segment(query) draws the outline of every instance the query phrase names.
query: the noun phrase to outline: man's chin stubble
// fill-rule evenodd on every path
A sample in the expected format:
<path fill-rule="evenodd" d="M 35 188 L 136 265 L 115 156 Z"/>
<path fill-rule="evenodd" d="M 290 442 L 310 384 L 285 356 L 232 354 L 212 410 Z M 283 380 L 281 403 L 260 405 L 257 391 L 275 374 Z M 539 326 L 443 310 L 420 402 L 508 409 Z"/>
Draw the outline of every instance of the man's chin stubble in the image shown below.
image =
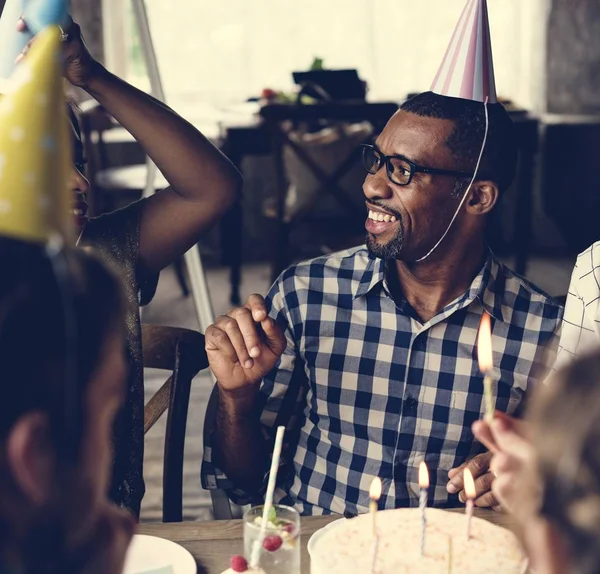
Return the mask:
<path fill-rule="evenodd" d="M 403 240 L 400 233 L 386 243 L 382 244 L 378 243 L 375 237 L 371 233 L 367 233 L 366 240 L 367 249 L 372 256 L 385 260 L 395 260 L 400 257 L 403 245 Z"/>

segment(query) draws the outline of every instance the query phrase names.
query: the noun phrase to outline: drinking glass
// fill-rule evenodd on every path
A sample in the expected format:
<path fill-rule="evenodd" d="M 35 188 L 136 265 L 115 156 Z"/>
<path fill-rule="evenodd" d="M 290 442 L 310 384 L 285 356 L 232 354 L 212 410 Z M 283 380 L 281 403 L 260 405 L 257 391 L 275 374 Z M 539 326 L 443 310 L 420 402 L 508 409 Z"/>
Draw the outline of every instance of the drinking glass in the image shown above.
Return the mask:
<path fill-rule="evenodd" d="M 294 508 L 282 505 L 273 505 L 264 538 L 261 544 L 260 535 L 263 510 L 263 505 L 250 508 L 244 515 L 244 553 L 246 560 L 250 563 L 254 546 L 259 544 L 260 550 L 258 565 L 268 574 L 300 574 L 300 515 Z"/>

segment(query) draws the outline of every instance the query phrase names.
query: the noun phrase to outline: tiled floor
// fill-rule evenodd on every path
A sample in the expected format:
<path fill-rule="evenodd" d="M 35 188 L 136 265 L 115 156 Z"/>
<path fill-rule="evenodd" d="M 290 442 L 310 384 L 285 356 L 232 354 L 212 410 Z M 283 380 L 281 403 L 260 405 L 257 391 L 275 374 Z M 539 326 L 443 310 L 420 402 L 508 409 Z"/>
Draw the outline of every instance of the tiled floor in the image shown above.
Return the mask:
<path fill-rule="evenodd" d="M 211 518 L 209 494 L 201 489 L 199 478 L 200 461 L 202 454 L 202 431 L 206 404 L 212 384 L 209 374 L 203 373 L 198 376 L 194 382 L 190 400 L 184 468 L 184 518 L 188 520 L 207 520 Z M 172 270 L 168 269 L 162 274 L 157 295 L 149 307 L 144 310 L 143 317 L 144 322 L 198 329 L 191 298 L 184 299 L 181 295 Z M 161 515 L 163 439 L 164 435 L 164 419 L 150 431 L 146 438 L 145 470 L 147 490 L 142 509 L 142 520 L 160 520 Z M 567 258 L 556 260 L 537 258 L 530 262 L 527 278 L 555 297 L 566 293 L 574 258 Z M 207 273 L 210 291 L 213 298 L 213 307 L 217 315 L 225 313 L 230 307 L 229 301 L 228 270 L 215 268 Z M 243 275 L 242 296 L 246 297 L 252 293 L 265 293 L 269 286 L 269 271 L 266 265 L 245 266 Z M 155 372 L 148 372 L 146 378 L 147 397 L 151 396 L 165 380 Z"/>

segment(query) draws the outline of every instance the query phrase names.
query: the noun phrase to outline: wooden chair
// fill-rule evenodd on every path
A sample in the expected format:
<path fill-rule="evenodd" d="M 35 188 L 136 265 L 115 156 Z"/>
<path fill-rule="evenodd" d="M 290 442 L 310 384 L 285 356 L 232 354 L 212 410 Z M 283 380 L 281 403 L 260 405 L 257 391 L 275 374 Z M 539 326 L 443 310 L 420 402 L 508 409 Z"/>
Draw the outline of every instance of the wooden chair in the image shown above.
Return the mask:
<path fill-rule="evenodd" d="M 292 225 L 301 221 L 286 221 L 285 208 L 288 189 L 283 156 L 285 147 L 290 148 L 315 176 L 321 186 L 316 195 L 329 192 L 336 200 L 340 207 L 340 212 L 346 216 L 345 229 L 359 229 L 362 237 L 365 215 L 363 202 L 358 213 L 356 202 L 349 198 L 340 186 L 341 178 L 360 161 L 361 148 L 357 145 L 346 158 L 342 158 L 337 167 L 330 173 L 325 173 L 319 164 L 300 146 L 290 136 L 289 125 L 296 126 L 300 124 L 315 125 L 327 122 L 371 122 L 376 134 L 381 129 L 398 108 L 397 103 L 370 103 L 359 101 L 357 102 L 331 102 L 308 105 L 273 104 L 265 106 L 261 109 L 261 115 L 267 125 L 271 135 L 277 178 L 277 193 L 275 218 L 277 229 L 273 243 L 274 249 L 272 263 L 272 280 L 276 279 L 279 274 L 290 262 L 290 233 Z M 318 222 L 318 226 L 323 227 L 323 222 Z M 372 141 L 370 137 L 364 143 Z M 336 219 L 339 225 L 340 215 Z"/>
<path fill-rule="evenodd" d="M 146 176 L 147 172 L 144 152 L 135 141 L 110 115 L 100 104 L 93 104 L 86 107 L 79 115 L 84 149 L 87 162 L 87 173 L 93 186 L 89 199 L 90 203 L 90 215 L 96 216 L 114 209 L 141 197 L 146 185 Z M 159 171 L 156 180 L 156 190 L 161 189 L 169 185 Z M 112 144 L 119 147 L 119 153 L 111 153 Z"/>
<path fill-rule="evenodd" d="M 210 489 L 210 493 L 213 510 L 213 516 L 215 520 L 230 520 L 236 518 L 241 518 L 242 512 L 240 507 L 230 502 L 229 498 L 224 490 L 216 489 Z M 215 429 L 219 400 L 218 388 L 214 384 L 207 406 L 203 430 L 204 436 L 208 436 Z"/>
<path fill-rule="evenodd" d="M 183 514 L 183 471 L 184 451 L 189 400 L 192 380 L 199 371 L 208 367 L 208 359 L 205 351 L 204 336 L 195 331 L 185 329 L 144 324 L 142 328 L 143 362 L 145 368 L 163 369 L 172 372 L 164 384 L 145 406 L 144 419 L 144 433 L 148 432 L 166 410 L 168 411 L 164 449 L 163 482 L 163 522 L 181 522 Z"/>

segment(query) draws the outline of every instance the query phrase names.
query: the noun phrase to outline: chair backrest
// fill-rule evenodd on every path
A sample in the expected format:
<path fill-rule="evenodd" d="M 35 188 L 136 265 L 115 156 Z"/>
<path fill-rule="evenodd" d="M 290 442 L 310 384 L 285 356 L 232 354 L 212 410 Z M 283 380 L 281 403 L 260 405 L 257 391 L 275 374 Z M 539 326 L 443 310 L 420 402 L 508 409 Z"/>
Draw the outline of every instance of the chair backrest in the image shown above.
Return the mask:
<path fill-rule="evenodd" d="M 208 367 L 208 359 L 206 355 L 203 335 L 195 331 L 179 328 L 149 325 L 142 325 L 142 337 L 144 368 L 166 369 L 172 373 L 159 391 L 149 400 L 145 408 L 144 419 L 144 433 L 148 432 L 165 411 L 168 411 L 164 449 L 163 486 L 163 522 L 181 522 L 183 517 L 183 464 L 188 408 L 192 380 L 199 371 Z"/>
<path fill-rule="evenodd" d="M 326 192 L 335 199 L 338 205 L 333 206 L 336 220 L 340 220 L 340 212 L 345 215 L 348 223 L 343 228 L 353 236 L 358 231 L 364 235 L 364 203 L 361 197 L 349 196 L 342 181 L 360 163 L 361 143 L 370 143 L 373 133 L 379 132 L 398 108 L 397 103 L 329 102 L 309 105 L 270 104 L 263 107 L 260 112 L 271 135 L 277 181 L 277 191 L 275 217 L 278 226 L 274 243 L 271 271 L 273 279 L 289 264 L 290 254 L 288 248 L 290 240 L 289 225 L 296 219 L 300 219 L 317 205 L 324 206 L 322 197 Z M 326 161 L 327 153 L 317 147 L 309 151 L 309 147 L 302 144 L 302 138 L 297 137 L 300 125 L 308 126 L 309 132 L 324 125 L 359 124 L 364 122 L 371 124 L 373 130 L 359 130 L 353 135 L 344 129 L 336 130 L 342 135 L 336 149 L 331 148 L 334 157 Z M 296 191 L 304 190 L 304 199 L 293 202 L 289 196 L 290 186 Z M 287 171 L 290 166 L 295 166 L 296 179 L 295 184 Z M 302 178 L 297 177 L 303 170 L 304 174 Z M 349 185 L 354 190 L 356 185 Z"/>
<path fill-rule="evenodd" d="M 215 520 L 229 520 L 235 517 L 232 510 L 232 506 L 227 495 L 223 490 L 217 489 L 210 489 L 211 498 L 213 509 L 213 515 Z M 218 389 L 215 384 L 210 395 L 206 410 L 203 431 L 205 436 L 213 432 L 215 428 L 219 401 L 218 396 Z"/>
<path fill-rule="evenodd" d="M 109 167 L 108 151 L 105 140 L 105 132 L 117 127 L 113 119 L 103 107 L 96 103 L 90 103 L 79 113 L 82 141 L 87 162 L 86 175 L 92 184 L 92 193 L 88 194 L 89 216 L 97 216 L 102 213 L 101 199 L 98 195 L 97 182 L 98 174 Z"/>
<path fill-rule="evenodd" d="M 101 105 L 95 103 L 88 106 L 79 113 L 83 143 L 86 156 L 88 163 L 88 175 L 93 182 L 98 171 L 108 168 L 108 159 L 105 140 L 104 139 L 104 133 L 109 130 L 117 127 L 113 119 Z"/>

